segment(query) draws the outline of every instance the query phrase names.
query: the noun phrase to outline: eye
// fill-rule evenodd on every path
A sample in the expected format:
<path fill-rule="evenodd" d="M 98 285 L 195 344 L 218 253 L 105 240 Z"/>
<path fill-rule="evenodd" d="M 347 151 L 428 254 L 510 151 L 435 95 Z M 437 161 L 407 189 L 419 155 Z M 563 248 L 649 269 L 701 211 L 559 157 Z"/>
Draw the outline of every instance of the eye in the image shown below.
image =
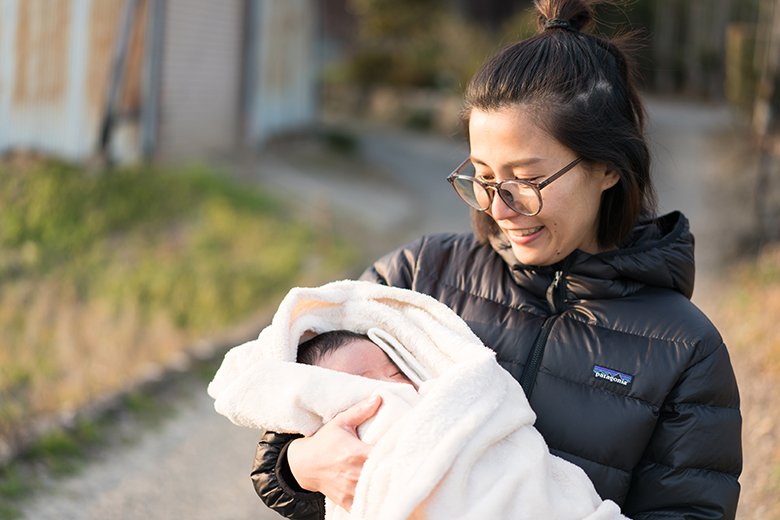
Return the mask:
<path fill-rule="evenodd" d="M 546 176 L 544 172 L 536 171 L 525 169 L 516 169 L 514 173 L 515 180 L 534 183 L 538 183 L 543 181 Z"/>
<path fill-rule="evenodd" d="M 399 371 L 389 376 L 389 378 L 396 381 L 406 382 L 410 381 L 408 379 L 402 372 Z"/>
<path fill-rule="evenodd" d="M 487 182 L 490 183 L 495 182 L 495 178 L 494 175 L 490 174 L 477 174 L 476 173 L 475 178 L 483 182 Z"/>
<path fill-rule="evenodd" d="M 536 176 L 534 177 L 516 177 L 516 180 L 520 181 L 529 182 L 534 184 L 538 184 L 542 181 L 542 177 Z"/>

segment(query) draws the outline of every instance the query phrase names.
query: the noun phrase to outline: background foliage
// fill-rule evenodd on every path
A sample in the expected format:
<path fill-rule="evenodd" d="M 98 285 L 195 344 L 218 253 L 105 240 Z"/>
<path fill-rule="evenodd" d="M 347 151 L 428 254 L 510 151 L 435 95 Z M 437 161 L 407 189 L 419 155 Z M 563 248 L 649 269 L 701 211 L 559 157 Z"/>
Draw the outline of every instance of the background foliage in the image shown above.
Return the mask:
<path fill-rule="evenodd" d="M 507 43 L 525 38 L 536 32 L 532 0 L 480 2 L 444 0 L 347 0 L 346 6 L 355 18 L 356 26 L 348 43 L 351 57 L 345 69 L 337 77 L 367 85 L 383 85 L 425 87 L 460 90 L 483 60 Z M 598 26 L 592 29 L 598 33 L 613 36 L 635 30 L 636 54 L 645 88 L 658 88 L 660 81 L 663 89 L 685 90 L 693 80 L 690 73 L 692 60 L 707 74 L 724 74 L 725 52 L 714 33 L 724 29 L 713 17 L 716 3 L 726 16 L 725 23 L 744 22 L 755 24 L 758 20 L 760 0 L 619 0 L 615 5 L 595 5 Z"/>
<path fill-rule="evenodd" d="M 0 165 L 0 359 L 0 441 L 9 441 L 21 424 L 43 414 L 74 409 L 139 379 L 152 363 L 167 364 L 180 352 L 192 348 L 196 340 L 216 333 L 247 318 L 279 297 L 292 286 L 335 274 L 360 258 L 356 249 L 338 237 L 290 218 L 276 200 L 255 188 L 236 183 L 224 175 L 201 166 L 173 171 L 147 167 L 122 168 L 98 175 L 58 161 L 23 160 Z"/>

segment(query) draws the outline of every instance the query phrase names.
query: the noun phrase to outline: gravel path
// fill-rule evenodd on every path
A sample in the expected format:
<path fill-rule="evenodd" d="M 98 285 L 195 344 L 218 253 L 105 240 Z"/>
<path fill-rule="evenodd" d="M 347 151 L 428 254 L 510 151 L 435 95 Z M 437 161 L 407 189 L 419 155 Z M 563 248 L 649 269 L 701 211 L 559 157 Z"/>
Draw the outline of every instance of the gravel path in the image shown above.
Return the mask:
<path fill-rule="evenodd" d="M 89 464 L 79 475 L 51 482 L 48 491 L 41 494 L 24 509 L 25 517 L 31 520 L 168 520 L 180 518 L 191 520 L 259 520 L 280 518 L 264 507 L 254 493 L 248 475 L 258 435 L 254 431 L 236 427 L 213 410 L 213 401 L 205 392 L 202 385 L 190 385 L 188 396 L 178 399 L 176 412 L 161 424 L 142 434 L 140 438 L 121 449 L 114 448 Z"/>
<path fill-rule="evenodd" d="M 203 385 L 194 389 L 191 396 L 181 400 L 174 415 L 157 428 L 143 433 L 138 441 L 108 453 L 88 465 L 78 476 L 53 481 L 47 490 L 32 498 L 22 509 L 29 520 L 144 520 L 184 518 L 191 520 L 256 520 L 280 518 L 266 509 L 254 493 L 248 477 L 258 433 L 235 426 L 215 412 Z M 456 231 L 468 228 L 468 212 L 443 179 L 468 152 L 460 140 L 364 126 L 354 128 L 367 162 L 360 168 L 374 168 L 357 174 L 313 176 L 276 156 L 262 158 L 258 174 L 265 184 L 292 191 L 305 201 L 314 219 L 325 214 L 330 221 L 351 223 L 366 232 L 373 251 L 386 251 L 422 233 L 433 231 Z M 707 285 L 730 249 L 723 246 L 734 241 L 727 235 L 742 228 L 736 218 L 727 224 L 708 212 L 710 192 L 706 185 L 711 175 L 734 165 L 734 150 L 722 143 L 732 142 L 731 115 L 726 108 L 651 100 L 651 132 L 657 156 L 656 168 L 661 205 L 665 210 L 682 209 L 694 223 L 701 279 Z M 699 283 L 695 299 L 706 293 Z"/>

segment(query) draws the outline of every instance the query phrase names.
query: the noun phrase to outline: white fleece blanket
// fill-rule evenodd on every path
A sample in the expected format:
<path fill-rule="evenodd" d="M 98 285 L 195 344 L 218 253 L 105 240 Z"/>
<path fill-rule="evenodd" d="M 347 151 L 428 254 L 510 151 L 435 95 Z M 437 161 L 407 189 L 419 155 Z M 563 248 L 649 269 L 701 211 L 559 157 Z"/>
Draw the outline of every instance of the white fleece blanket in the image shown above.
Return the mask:
<path fill-rule="evenodd" d="M 240 426 L 311 435 L 336 414 L 375 393 L 382 395 L 383 403 L 375 417 L 359 429 L 359 436 L 374 447 L 362 470 L 350 514 L 326 500 L 328 519 L 400 520 L 409 518 L 442 519 L 580 519 L 595 520 L 623 518 L 615 502 L 601 500 L 583 470 L 551 454 L 534 425 L 535 417 L 519 384 L 497 363 L 493 352 L 482 344 L 461 318 L 437 300 L 416 292 L 357 281 L 339 281 L 317 288 L 295 288 L 285 297 L 271 323 L 256 339 L 230 350 L 208 389 L 218 411 Z M 295 363 L 298 343 L 312 335 L 338 329 L 382 335 L 382 330 L 398 340 L 427 379 L 416 392 L 410 385 L 383 382 Z"/>

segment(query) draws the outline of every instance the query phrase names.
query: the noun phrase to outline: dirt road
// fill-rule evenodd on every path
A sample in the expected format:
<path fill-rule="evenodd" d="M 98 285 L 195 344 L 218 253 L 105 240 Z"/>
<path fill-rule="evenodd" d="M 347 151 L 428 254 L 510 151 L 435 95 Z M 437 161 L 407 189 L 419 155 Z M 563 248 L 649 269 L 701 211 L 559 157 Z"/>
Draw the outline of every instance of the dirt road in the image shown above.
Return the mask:
<path fill-rule="evenodd" d="M 22 511 L 29 520 L 149 520 L 183 518 L 190 520 L 255 520 L 280 518 L 266 510 L 253 491 L 248 477 L 258 433 L 235 426 L 214 411 L 211 399 L 205 394 L 205 384 L 180 402 L 177 413 L 159 427 L 143 433 L 139 441 L 108 453 L 104 458 L 89 465 L 79 475 L 53 482 L 48 490 L 29 501 Z M 461 140 L 364 126 L 352 130 L 361 143 L 365 161 L 356 170 L 315 176 L 278 156 L 264 157 L 258 175 L 265 184 L 290 191 L 303 199 L 314 217 L 326 215 L 329 222 L 344 222 L 363 229 L 376 251 L 386 251 L 424 232 L 467 230 L 468 214 L 443 178 L 458 164 L 467 151 Z M 733 236 L 744 223 L 734 218 L 726 223 L 711 202 L 713 179 L 734 178 L 730 173 L 736 161 L 731 113 L 725 107 L 650 100 L 651 136 L 655 145 L 657 185 L 663 210 L 682 209 L 689 217 L 697 237 L 697 256 L 700 268 L 695 300 L 718 278 L 711 276 L 732 249 Z"/>

